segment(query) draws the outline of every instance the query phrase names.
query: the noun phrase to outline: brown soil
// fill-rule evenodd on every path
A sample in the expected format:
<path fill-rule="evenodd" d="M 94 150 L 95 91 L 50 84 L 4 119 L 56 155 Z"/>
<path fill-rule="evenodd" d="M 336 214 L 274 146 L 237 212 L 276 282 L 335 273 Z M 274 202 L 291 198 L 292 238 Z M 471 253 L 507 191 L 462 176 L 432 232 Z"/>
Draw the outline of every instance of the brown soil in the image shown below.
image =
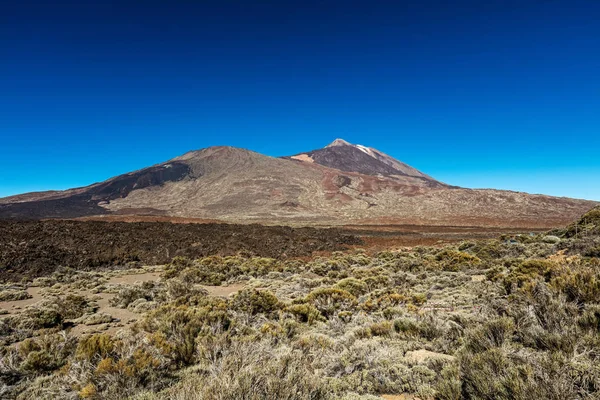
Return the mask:
<path fill-rule="evenodd" d="M 114 222 L 49 220 L 45 221 L 0 221 L 0 279 L 11 280 L 43 276 L 62 266 L 86 269 L 121 266 L 131 262 L 140 262 L 146 265 L 158 265 L 170 262 L 176 256 L 195 258 L 211 255 L 231 255 L 239 253 L 250 255 L 278 258 L 309 256 L 315 252 L 343 250 L 349 246 L 362 243 L 360 239 L 335 229 L 298 228 L 252 225 L 204 224 L 175 224 L 163 222 Z"/>
<path fill-rule="evenodd" d="M 546 231 L 539 228 L 503 228 L 468 226 L 438 226 L 416 225 L 383 225 L 379 226 L 373 225 L 365 226 L 349 225 L 341 228 L 345 233 L 354 235 L 360 238 L 363 243 L 352 246 L 356 248 L 364 248 L 370 253 L 403 247 L 442 245 L 470 239 L 487 239 L 496 238 L 504 234 L 523 234 L 536 233 Z"/>
<path fill-rule="evenodd" d="M 205 289 L 206 289 L 209 295 L 212 296 L 227 297 L 239 291 L 245 287 L 245 283 L 239 283 L 226 286 L 212 286 L 200 285 Z"/>

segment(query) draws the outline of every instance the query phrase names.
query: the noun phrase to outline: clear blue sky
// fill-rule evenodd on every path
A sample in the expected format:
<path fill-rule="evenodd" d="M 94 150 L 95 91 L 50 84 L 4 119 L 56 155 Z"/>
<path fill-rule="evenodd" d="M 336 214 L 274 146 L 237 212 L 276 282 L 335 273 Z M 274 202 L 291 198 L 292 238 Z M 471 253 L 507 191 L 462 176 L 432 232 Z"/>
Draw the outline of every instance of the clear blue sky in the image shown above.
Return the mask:
<path fill-rule="evenodd" d="M 348 1 L 126 1 L 21 1 L 4 2 L 0 14 L 0 197 L 32 190 L 60 189 L 84 185 L 172 158 L 189 150 L 215 145 L 233 145 L 276 156 L 318 148 L 338 137 L 377 148 L 447 183 L 469 187 L 492 187 L 600 200 L 600 2 L 596 0 Z"/>

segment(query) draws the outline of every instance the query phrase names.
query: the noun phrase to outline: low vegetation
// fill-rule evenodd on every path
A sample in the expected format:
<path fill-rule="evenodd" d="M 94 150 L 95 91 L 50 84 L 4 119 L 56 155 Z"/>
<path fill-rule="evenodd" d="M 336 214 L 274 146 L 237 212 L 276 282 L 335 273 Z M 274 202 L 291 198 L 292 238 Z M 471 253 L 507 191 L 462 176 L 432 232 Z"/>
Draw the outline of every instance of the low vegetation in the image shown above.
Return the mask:
<path fill-rule="evenodd" d="M 407 394 L 422 399 L 591 399 L 600 397 L 600 259 L 593 249 L 600 244 L 594 212 L 584 221 L 586 234 L 572 235 L 572 227 L 546 235 L 507 236 L 493 240 L 471 241 L 440 247 L 419 247 L 368 254 L 358 249 L 305 260 L 293 259 L 281 260 L 240 255 L 203 257 L 198 259 L 177 258 L 162 269 L 160 280 L 138 284 L 111 285 L 104 274 L 61 269 L 35 282 L 45 290 L 44 300 L 0 318 L 0 332 L 3 342 L 0 361 L 1 397 L 21 399 L 209 399 L 320 399 L 373 400 L 382 395 Z M 100 293 L 111 293 L 110 306 L 139 314 L 137 322 L 109 332 L 77 333 L 75 328 L 85 320 L 105 316 L 92 296 L 71 294 L 74 288 Z M 2 288 L 1 299 L 19 300 L 28 287 L 15 285 Z M 242 288 L 227 296 L 219 296 L 211 289 L 213 285 Z"/>

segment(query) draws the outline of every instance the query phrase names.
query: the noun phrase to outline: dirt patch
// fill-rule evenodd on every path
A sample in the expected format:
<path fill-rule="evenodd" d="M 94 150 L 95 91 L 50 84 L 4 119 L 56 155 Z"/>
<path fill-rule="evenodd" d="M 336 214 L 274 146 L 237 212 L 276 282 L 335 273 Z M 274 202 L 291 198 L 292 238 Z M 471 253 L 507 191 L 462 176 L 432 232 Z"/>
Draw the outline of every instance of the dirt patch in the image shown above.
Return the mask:
<path fill-rule="evenodd" d="M 312 163 L 314 163 L 314 159 L 309 156 L 310 155 L 304 154 L 300 154 L 298 155 L 289 157 L 292 159 Z"/>
<path fill-rule="evenodd" d="M 454 359 L 454 357 L 446 354 L 434 352 L 424 349 L 420 349 L 415 351 L 410 351 L 405 354 L 405 358 L 410 361 L 416 362 L 417 363 L 421 363 L 429 359 L 433 359 L 444 360 L 450 361 Z"/>
<path fill-rule="evenodd" d="M 207 290 L 210 296 L 220 296 L 227 297 L 241 290 L 245 286 L 244 282 L 231 285 L 227 286 L 208 286 L 202 285 L 203 288 Z"/>
<path fill-rule="evenodd" d="M 279 258 L 309 256 L 318 251 L 333 251 L 346 249 L 349 245 L 360 244 L 361 240 L 352 235 L 346 234 L 337 229 L 297 228 L 274 226 L 216 224 L 175 224 L 164 222 L 114 222 L 50 220 L 46 221 L 0 221 L 0 279 L 7 281 L 48 275 L 61 265 L 86 270 L 127 265 L 131 262 L 140 262 L 146 265 L 158 265 L 167 263 L 177 256 L 196 258 L 212 255 L 232 255 L 240 253 L 257 256 Z"/>
<path fill-rule="evenodd" d="M 383 225 L 379 226 L 371 225 L 365 226 L 347 225 L 339 228 L 345 233 L 354 235 L 362 239 L 363 243 L 355 246 L 374 252 L 405 247 L 424 246 L 441 246 L 466 240 L 475 240 L 496 238 L 504 234 L 510 235 L 536 233 L 542 230 L 534 228 L 509 228 L 449 226 L 405 225 Z"/>
<path fill-rule="evenodd" d="M 151 281 L 155 281 L 160 279 L 160 272 L 147 272 L 149 273 L 135 274 L 130 274 L 118 276 L 111 277 L 108 282 L 108 284 L 122 284 L 129 285 Z"/>

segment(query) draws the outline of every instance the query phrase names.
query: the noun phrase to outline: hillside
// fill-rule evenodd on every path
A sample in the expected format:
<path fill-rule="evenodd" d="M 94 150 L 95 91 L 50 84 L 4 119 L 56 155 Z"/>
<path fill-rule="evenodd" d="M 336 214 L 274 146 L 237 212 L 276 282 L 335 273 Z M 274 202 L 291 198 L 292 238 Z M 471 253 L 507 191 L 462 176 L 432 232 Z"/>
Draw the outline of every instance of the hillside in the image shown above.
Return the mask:
<path fill-rule="evenodd" d="M 106 215 L 148 215 L 169 217 L 206 219 L 245 223 L 320 225 L 361 224 L 408 224 L 531 227 L 556 227 L 568 223 L 598 203 L 590 201 L 487 189 L 477 190 L 460 188 L 443 183 L 375 149 L 337 140 L 325 148 L 282 158 L 269 157 L 248 150 L 230 147 L 213 147 L 190 152 L 163 163 L 116 177 L 83 188 L 27 194 L 0 199 L 0 217 L 21 219 L 72 218 Z"/>

